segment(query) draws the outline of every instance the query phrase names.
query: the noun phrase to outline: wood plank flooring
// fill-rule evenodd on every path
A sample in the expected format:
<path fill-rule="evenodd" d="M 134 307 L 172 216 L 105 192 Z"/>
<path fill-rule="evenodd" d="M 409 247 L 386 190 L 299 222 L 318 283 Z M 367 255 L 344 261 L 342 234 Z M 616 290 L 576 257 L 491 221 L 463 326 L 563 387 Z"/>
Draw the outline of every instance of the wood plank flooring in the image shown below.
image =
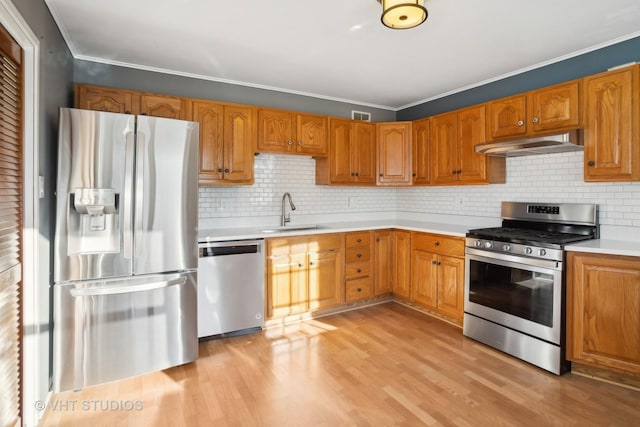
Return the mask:
<path fill-rule="evenodd" d="M 570 374 L 558 377 L 464 337 L 460 329 L 394 302 L 374 306 L 243 336 L 208 341 L 200 344 L 200 358 L 194 363 L 160 372 L 53 396 L 43 422 L 44 426 L 465 426 L 630 426 L 640 425 L 640 392 Z"/>

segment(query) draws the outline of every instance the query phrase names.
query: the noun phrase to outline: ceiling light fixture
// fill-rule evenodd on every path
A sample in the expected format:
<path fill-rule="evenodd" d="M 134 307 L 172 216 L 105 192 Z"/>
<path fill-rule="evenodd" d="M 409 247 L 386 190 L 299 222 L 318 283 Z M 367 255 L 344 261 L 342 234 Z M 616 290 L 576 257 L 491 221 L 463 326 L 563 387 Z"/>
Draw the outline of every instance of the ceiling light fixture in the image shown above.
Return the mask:
<path fill-rule="evenodd" d="M 383 9 L 381 21 L 386 27 L 393 29 L 406 29 L 413 28 L 423 23 L 428 18 L 428 12 L 424 5 L 424 0 L 416 0 L 412 1 L 404 0 L 377 0 L 381 4 Z"/>

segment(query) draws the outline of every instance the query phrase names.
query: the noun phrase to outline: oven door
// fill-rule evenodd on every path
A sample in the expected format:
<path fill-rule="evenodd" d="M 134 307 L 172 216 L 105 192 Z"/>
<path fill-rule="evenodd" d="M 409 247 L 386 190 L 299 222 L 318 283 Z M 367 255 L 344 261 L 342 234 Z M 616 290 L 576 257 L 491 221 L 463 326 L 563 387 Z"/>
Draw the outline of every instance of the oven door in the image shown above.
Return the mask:
<path fill-rule="evenodd" d="M 526 257 L 492 253 L 467 247 L 465 261 L 465 312 L 552 343 L 560 345 L 561 332 L 562 262 L 532 259 Z"/>

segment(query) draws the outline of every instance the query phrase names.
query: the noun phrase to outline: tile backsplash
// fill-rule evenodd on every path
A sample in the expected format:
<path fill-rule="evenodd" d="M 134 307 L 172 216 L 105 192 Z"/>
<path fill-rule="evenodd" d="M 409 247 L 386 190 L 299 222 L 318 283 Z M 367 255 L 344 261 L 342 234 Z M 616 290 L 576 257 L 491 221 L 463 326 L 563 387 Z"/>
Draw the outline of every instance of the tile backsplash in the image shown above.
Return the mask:
<path fill-rule="evenodd" d="M 600 221 L 601 225 L 640 227 L 640 183 L 583 183 L 583 152 L 575 152 L 514 158 L 507 159 L 507 183 L 481 186 L 462 186 L 391 188 L 329 187 L 315 185 L 315 160 L 305 157 L 261 154 L 255 158 L 255 184 L 251 186 L 211 187 L 200 187 L 199 218 L 241 218 L 272 216 L 280 215 L 282 194 L 287 191 L 291 193 L 297 208 L 295 215 L 347 214 L 388 212 L 390 216 L 403 212 L 416 213 L 475 216 L 496 218 L 500 216 L 500 202 L 504 200 L 521 201 L 538 201 L 580 203 L 597 203 L 600 207 Z"/>

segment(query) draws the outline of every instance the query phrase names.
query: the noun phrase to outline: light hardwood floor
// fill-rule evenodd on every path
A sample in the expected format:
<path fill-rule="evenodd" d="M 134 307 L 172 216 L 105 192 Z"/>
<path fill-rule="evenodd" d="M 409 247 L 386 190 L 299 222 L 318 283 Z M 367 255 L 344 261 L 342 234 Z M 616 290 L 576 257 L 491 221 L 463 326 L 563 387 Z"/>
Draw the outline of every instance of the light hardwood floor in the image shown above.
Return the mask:
<path fill-rule="evenodd" d="M 394 302 L 387 303 L 248 335 L 200 343 L 200 358 L 194 363 L 160 372 L 77 391 L 53 395 L 43 426 L 418 426 L 627 426 L 640 425 L 640 392 L 570 374 L 558 377 L 464 337 L 460 329 Z M 137 400 L 142 408 L 128 410 Z"/>

